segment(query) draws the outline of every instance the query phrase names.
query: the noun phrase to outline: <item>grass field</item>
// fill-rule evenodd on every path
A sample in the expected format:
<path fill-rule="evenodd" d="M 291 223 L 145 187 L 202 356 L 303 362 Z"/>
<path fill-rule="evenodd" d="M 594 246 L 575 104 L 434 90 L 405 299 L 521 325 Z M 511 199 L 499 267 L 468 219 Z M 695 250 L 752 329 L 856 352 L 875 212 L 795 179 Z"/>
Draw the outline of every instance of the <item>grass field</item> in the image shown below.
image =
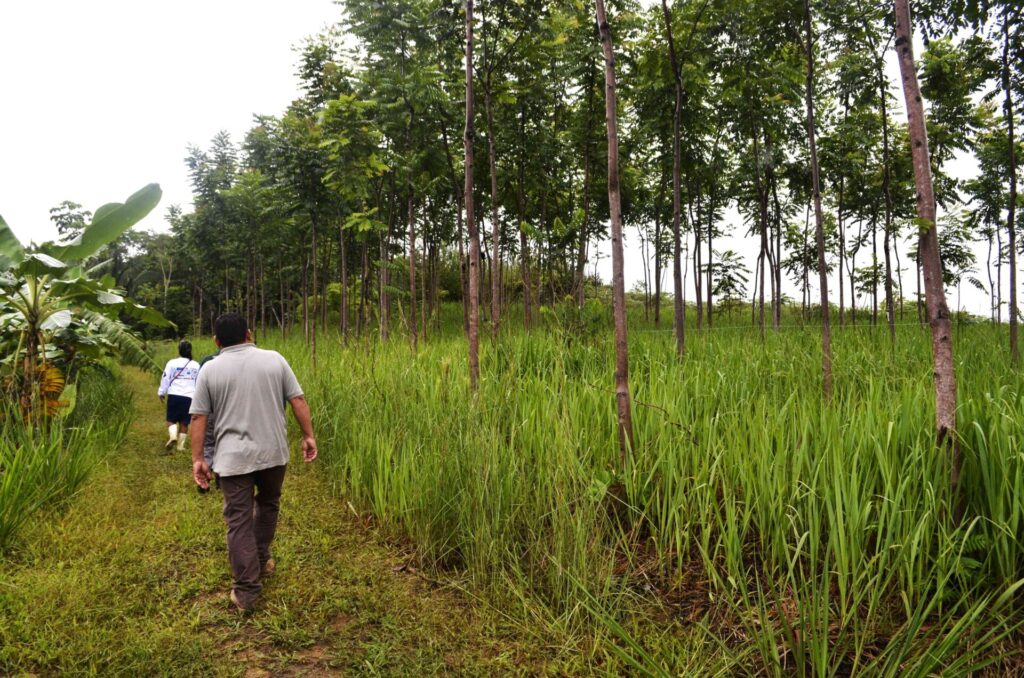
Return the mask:
<path fill-rule="evenodd" d="M 483 342 L 481 390 L 475 397 L 468 392 L 465 346 L 456 321 L 413 355 L 406 343 L 355 343 L 343 349 L 337 336 L 321 336 L 315 371 L 300 339 L 267 339 L 291 358 L 310 393 L 335 490 L 413 542 L 422 563 L 433 571 L 467 576 L 518 615 L 577 632 L 602 624 L 614 632 L 622 611 L 650 607 L 700 629 L 753 672 L 778 673 L 904 675 L 963 674 L 998 656 L 997 672 L 1020 666 L 1008 648 L 1019 643 L 1019 581 L 1024 575 L 1024 455 L 1019 447 L 1024 423 L 1021 372 L 1008 370 L 1002 329 L 968 324 L 956 330 L 964 475 L 960 498 L 967 516 L 955 524 L 949 461 L 935 450 L 928 332 L 918 325 L 902 326 L 894 349 L 883 326 L 835 330 L 835 400 L 824 406 L 820 396 L 820 339 L 813 327 L 785 326 L 761 342 L 755 329 L 735 325 L 690 335 L 685 361 L 675 359 L 671 333 L 655 332 L 635 318 L 630 347 L 637 445 L 623 465 L 616 444 L 611 332 L 596 324 L 550 314 L 548 332 L 509 332 L 493 345 Z M 623 630 L 615 635 L 649 671 L 680 671 L 680 658 L 658 638 Z"/>
<path fill-rule="evenodd" d="M 292 465 L 286 483 L 275 555 L 280 567 L 266 587 L 260 610 L 249 618 L 237 615 L 227 601 L 230 584 L 219 495 L 198 496 L 190 477 L 190 463 L 185 453 L 163 454 L 164 429 L 153 377 L 126 370 L 119 397 L 136 408 L 123 444 L 104 453 L 89 482 L 63 509 L 36 513 L 12 548 L 0 558 L 0 675 L 261 676 L 338 674 L 392 676 L 448 674 L 465 675 L 586 673 L 599 662 L 614 672 L 615 660 L 592 652 L 584 656 L 461 590 L 457 582 L 440 583 L 416 569 L 406 543 L 387 539 L 367 515 L 356 515 L 344 500 L 333 498 L 317 466 Z"/>
<path fill-rule="evenodd" d="M 20 531 L 39 511 L 59 507 L 75 494 L 107 452 L 121 440 L 132 415 L 131 400 L 123 398 L 118 392 L 119 384 L 109 372 L 98 369 L 82 378 L 81 383 L 66 389 L 62 396 L 67 404 L 59 417 L 48 426 L 38 429 L 23 426 L 21 414 L 12 403 L 0 403 L 0 553 L 17 540 Z"/>
<path fill-rule="evenodd" d="M 468 392 L 465 347 L 454 308 L 415 355 L 400 337 L 387 344 L 321 333 L 316 368 L 301 337 L 266 336 L 258 343 L 284 352 L 295 368 L 312 405 L 322 458 L 313 466 L 294 465 L 288 476 L 277 557 L 281 565 L 256 616 L 240 620 L 227 606 L 229 581 L 218 498 L 195 494 L 184 455 L 161 456 L 163 429 L 153 378 L 128 370 L 124 387 L 136 407 L 124 442 L 106 454 L 80 494 L 29 521 L 0 564 L 0 672 L 243 675 L 603 674 L 750 675 L 1011 675 L 1022 669 L 1018 582 L 1024 575 L 1024 480 L 1022 376 L 1006 368 L 1002 331 L 985 325 L 965 325 L 956 331 L 965 518 L 957 524 L 948 485 L 949 462 L 935 450 L 928 331 L 903 325 L 894 349 L 884 327 L 835 330 L 836 397 L 830 406 L 820 402 L 819 339 L 813 327 L 786 326 L 761 341 L 756 330 L 739 324 L 689 334 L 687 357 L 676 360 L 672 336 L 633 318 L 631 365 L 637 445 L 623 463 L 616 445 L 611 337 L 602 314 L 547 313 L 545 329 L 526 334 L 512 327 L 495 343 L 483 341 L 481 390 Z M 213 350 L 209 338 L 195 340 L 197 356 Z"/>

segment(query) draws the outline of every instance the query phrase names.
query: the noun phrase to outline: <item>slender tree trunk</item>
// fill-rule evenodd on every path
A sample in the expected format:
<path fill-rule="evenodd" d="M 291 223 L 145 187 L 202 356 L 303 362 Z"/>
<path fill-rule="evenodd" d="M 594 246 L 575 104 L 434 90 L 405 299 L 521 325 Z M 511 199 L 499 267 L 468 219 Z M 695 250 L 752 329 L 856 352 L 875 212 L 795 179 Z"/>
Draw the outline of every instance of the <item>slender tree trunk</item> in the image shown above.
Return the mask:
<path fill-rule="evenodd" d="M 898 245 L 898 237 L 897 242 L 893 247 L 893 253 L 896 265 L 895 269 L 896 275 L 896 285 L 899 292 L 900 306 L 900 320 L 903 321 L 904 317 L 905 296 L 903 282 L 902 267 Z M 895 230 L 894 235 L 897 233 Z"/>
<path fill-rule="evenodd" d="M 361 244 L 361 272 L 360 299 L 357 322 L 357 335 L 362 336 L 367 323 L 366 313 L 366 309 L 369 292 L 369 263 L 368 244 L 365 238 Z"/>
<path fill-rule="evenodd" d="M 662 171 L 655 203 L 655 269 L 654 282 L 655 288 L 654 311 L 654 323 L 656 328 L 660 328 L 661 317 L 662 275 L 662 260 L 660 247 L 662 240 L 662 226 L 663 206 L 665 187 L 665 175 Z"/>
<path fill-rule="evenodd" d="M 302 307 L 303 321 L 304 339 L 307 346 L 309 345 L 310 337 L 310 332 L 308 306 L 309 302 L 308 296 L 309 288 L 308 284 L 309 268 L 309 256 L 307 253 L 303 262 L 302 279 Z"/>
<path fill-rule="evenodd" d="M 349 332 L 348 303 L 348 285 L 347 252 L 344 228 L 339 227 L 339 263 L 340 287 L 339 329 L 341 333 L 343 342 L 347 345 Z"/>
<path fill-rule="evenodd" d="M 850 253 L 848 260 L 850 264 L 847 270 L 848 274 L 850 289 L 850 319 L 851 325 L 856 325 L 856 291 L 855 286 L 856 256 L 859 251 L 863 233 L 863 221 L 858 219 L 858 232 L 856 240 L 856 246 Z"/>
<path fill-rule="evenodd" d="M 683 299 L 683 264 L 682 225 L 679 220 L 682 212 L 681 180 L 682 151 L 679 136 L 680 117 L 682 113 L 682 93 L 677 77 L 676 88 L 676 103 L 672 113 L 672 253 L 673 327 L 676 337 L 676 355 L 683 357 L 686 353 L 686 305 Z"/>
<path fill-rule="evenodd" d="M 386 342 L 389 338 L 389 324 L 387 294 L 388 278 L 386 255 L 386 241 L 383 234 L 379 242 L 379 258 L 380 264 L 378 273 L 379 281 L 379 331 L 381 340 Z"/>
<path fill-rule="evenodd" d="M 1009 251 L 1009 279 L 1010 289 L 1009 294 L 1010 314 L 1009 327 L 1011 366 L 1016 368 L 1019 363 L 1016 263 L 1016 242 L 1015 225 L 1017 194 L 1017 160 L 1016 156 L 1013 101 L 1010 77 L 1009 30 L 1009 5 L 1004 9 L 1003 26 L 1004 43 L 1002 57 L 1002 83 L 1005 94 L 1004 109 L 1008 132 L 1009 164 L 1009 196 L 1007 224 Z"/>
<path fill-rule="evenodd" d="M 430 301 L 428 293 L 428 288 L 430 276 L 430 250 L 426 238 L 424 234 L 424 250 L 426 257 L 425 270 L 421 271 L 420 280 L 420 329 L 422 333 L 422 338 L 424 342 L 428 341 L 428 336 L 429 332 L 428 325 L 428 312 Z"/>
<path fill-rule="evenodd" d="M 885 78 L 881 68 L 878 69 L 879 87 L 883 140 L 883 182 L 882 186 L 885 200 L 884 248 L 885 252 L 885 300 L 887 312 L 887 320 L 892 348 L 894 348 L 896 339 L 892 268 L 890 255 L 892 231 L 893 201 L 891 187 L 890 152 L 887 106 L 887 91 Z"/>
<path fill-rule="evenodd" d="M 755 272 L 755 282 L 751 296 L 751 327 L 757 327 L 757 305 L 758 291 L 757 278 L 763 275 L 763 267 L 764 259 L 762 250 L 759 255 L 756 261 Z M 762 323 L 762 331 L 761 335 L 763 340 L 764 336 Z M 763 276 L 761 287 L 763 291 Z"/>
<path fill-rule="evenodd" d="M 469 316 L 468 291 L 466 280 L 466 265 L 463 241 L 463 200 L 459 183 L 455 172 L 446 125 L 441 123 L 441 131 L 455 202 L 457 230 L 456 234 L 459 260 L 459 281 L 462 298 L 461 302 L 463 313 L 463 325 L 464 331 L 468 336 Z"/>
<path fill-rule="evenodd" d="M 456 195 L 457 233 L 459 265 L 459 282 L 461 293 L 461 303 L 463 314 L 463 328 L 468 337 L 469 319 L 469 303 L 468 298 L 467 265 L 463 241 L 463 200 L 461 196 Z"/>
<path fill-rule="evenodd" d="M 775 283 L 774 287 L 775 297 L 773 323 L 773 328 L 779 331 L 781 324 L 782 296 L 781 286 L 782 280 L 782 211 L 777 190 L 777 179 L 775 175 L 773 166 L 770 166 L 771 186 L 774 211 L 773 219 L 775 232 L 775 254 L 774 261 Z"/>
<path fill-rule="evenodd" d="M 692 182 L 687 181 L 688 189 L 687 204 L 689 219 L 694 235 L 694 244 L 692 253 L 693 279 L 695 290 L 696 316 L 696 326 L 698 331 L 702 328 L 704 311 L 703 306 L 703 287 L 701 283 L 701 258 L 702 250 L 700 245 L 701 241 L 700 233 L 701 219 L 701 198 L 699 193 L 696 197 L 696 214 L 693 210 L 693 189 Z"/>
<path fill-rule="evenodd" d="M 469 232 L 469 326 L 468 331 L 470 387 L 474 393 L 478 390 L 479 376 L 479 353 L 478 355 L 480 242 L 474 208 L 474 171 L 473 156 L 474 122 L 473 67 L 473 0 L 465 0 L 465 76 L 466 84 L 465 107 L 464 148 L 464 192 L 466 221 Z"/>
<path fill-rule="evenodd" d="M 389 340 L 391 307 L 390 292 L 390 273 L 389 244 L 395 215 L 397 208 L 393 186 L 388 202 L 389 207 L 387 228 L 381 237 L 379 245 L 380 255 L 379 285 L 380 305 L 380 335 L 381 341 L 385 342 Z"/>
<path fill-rule="evenodd" d="M 683 300 L 683 282 L 681 256 L 681 145 L 680 131 L 683 96 L 683 88 L 676 54 L 670 15 L 667 5 L 667 0 L 662 0 L 662 8 L 664 17 L 674 84 L 673 133 L 673 183 L 672 187 L 673 205 L 673 280 L 674 302 L 674 326 L 677 356 L 683 357 L 685 353 L 685 308 Z M 606 50 L 606 54 L 610 54 L 610 35 L 609 46 Z M 603 5 L 599 1 L 599 5 L 603 15 Z"/>
<path fill-rule="evenodd" d="M 990 321 L 995 326 L 995 287 L 992 272 L 992 263 L 993 233 L 989 232 L 987 239 L 988 245 L 986 259 L 986 268 L 989 285 L 990 307 Z"/>
<path fill-rule="evenodd" d="M 758 139 L 755 132 L 754 139 L 755 171 L 759 200 L 760 250 L 758 260 L 758 322 L 762 343 L 765 338 L 765 316 L 764 312 L 765 300 L 765 273 L 768 250 L 767 222 L 768 200 L 768 192 L 763 183 L 761 168 L 761 153 Z"/>
<path fill-rule="evenodd" d="M 408 325 L 410 332 L 410 340 L 411 350 L 416 353 L 418 346 L 416 269 L 416 238 L 414 200 L 415 193 L 414 189 L 412 164 L 413 143 L 412 130 L 416 115 L 415 108 L 406 91 L 402 90 L 402 97 L 409 116 L 409 120 L 405 132 L 405 153 L 408 154 L 407 160 L 410 164 L 406 172 L 407 207 L 406 212 L 408 245 L 409 303 L 410 307 Z M 401 76 L 405 78 L 406 70 L 405 37 L 403 30 L 401 44 Z"/>
<path fill-rule="evenodd" d="M 255 285 L 255 275 L 252 249 L 251 244 L 247 251 L 246 272 L 246 287 L 244 291 L 244 304 L 245 308 L 244 315 L 248 327 L 255 328 L 254 315 L 254 305 L 252 302 L 252 295 Z"/>
<path fill-rule="evenodd" d="M 871 224 L 872 246 L 872 320 L 871 322 L 872 326 L 877 326 L 878 300 L 878 286 L 877 282 L 878 268 L 877 243 L 877 213 L 873 211 Z"/>
<path fill-rule="evenodd" d="M 587 249 L 587 242 L 589 234 L 591 162 L 591 149 L 589 132 L 594 106 L 594 80 L 593 71 L 588 65 L 587 94 L 587 114 L 585 127 L 586 131 L 584 142 L 584 176 L 582 202 L 583 217 L 580 229 L 577 253 L 576 289 L 577 305 L 582 307 L 585 296 L 585 268 Z"/>
<path fill-rule="evenodd" d="M 500 249 L 500 223 L 498 217 L 498 196 L 496 162 L 495 137 L 493 125 L 492 98 L 492 67 L 488 59 L 487 41 L 484 39 L 484 60 L 486 71 L 485 103 L 488 143 L 488 157 L 491 193 L 492 259 L 491 282 L 491 330 L 492 340 L 496 339 L 499 333 L 501 306 L 500 292 L 501 262 Z"/>
<path fill-rule="evenodd" d="M 279 256 L 278 260 L 279 294 L 280 313 L 279 320 L 279 326 L 284 337 L 287 337 L 287 314 L 285 290 L 283 275 L 283 266 Z"/>
<path fill-rule="evenodd" d="M 713 319 L 713 248 L 712 250 L 715 221 L 715 210 L 716 208 L 714 187 L 712 188 L 709 197 L 708 225 L 707 232 L 707 328 L 712 329 Z"/>
<path fill-rule="evenodd" d="M 530 269 L 530 253 L 527 233 L 523 226 L 526 222 L 525 183 L 525 157 L 526 141 L 525 126 L 526 116 L 525 105 L 520 105 L 520 122 L 519 137 L 520 145 L 519 172 L 517 191 L 517 209 L 520 223 L 518 228 L 520 244 L 520 269 L 523 288 L 524 329 L 529 330 L 532 324 L 532 287 Z M 581 229 L 585 228 L 581 224 Z"/>
<path fill-rule="evenodd" d="M 820 176 L 817 152 L 814 107 L 814 40 L 810 0 L 805 0 L 804 24 L 806 35 L 806 52 L 807 62 L 806 85 L 806 99 L 808 138 L 812 177 L 812 186 L 815 214 L 815 234 L 819 274 L 820 300 L 822 317 L 823 395 L 826 401 L 831 401 L 833 389 L 830 325 L 830 312 L 828 296 L 828 284 L 826 267 L 824 230 L 820 188 Z"/>
<path fill-rule="evenodd" d="M 416 270 L 416 236 L 415 223 L 414 200 L 410 179 L 410 186 L 407 198 L 408 257 L 409 283 L 409 301 L 410 305 L 409 322 L 411 349 L 415 352 L 418 346 Z"/>
<path fill-rule="evenodd" d="M 801 281 L 802 279 L 802 300 L 801 317 L 803 321 L 806 321 L 809 315 L 810 303 L 809 280 L 809 264 L 806 255 L 808 249 L 809 229 L 811 205 L 809 203 L 806 208 L 805 219 L 805 227 L 803 231 L 803 253 L 801 257 L 803 263 Z"/>
<path fill-rule="evenodd" d="M 258 256 L 259 275 L 260 317 L 260 331 L 261 335 L 265 334 L 267 318 L 266 311 L 267 307 L 266 294 L 266 273 L 264 257 L 262 251 Z"/>
<path fill-rule="evenodd" d="M 328 306 L 327 302 L 332 256 L 333 242 L 328 238 L 324 264 L 322 268 L 324 273 L 320 291 L 320 302 L 318 306 L 320 321 L 320 328 L 326 330 L 327 326 Z"/>
<path fill-rule="evenodd" d="M 644 320 L 648 322 L 651 308 L 651 283 L 648 239 L 644 235 L 642 224 L 637 224 L 637 231 L 640 244 L 641 261 L 643 276 L 643 290 Z"/>
<path fill-rule="evenodd" d="M 845 177 L 840 174 L 838 193 L 837 219 L 838 231 L 838 248 L 839 260 L 837 268 L 838 270 L 838 284 L 839 300 L 838 313 L 840 326 L 844 326 L 844 311 L 845 307 L 844 290 L 844 281 L 843 274 L 845 265 L 846 251 L 846 245 L 844 225 L 844 199 Z M 844 110 L 844 119 L 846 114 Z"/>
<path fill-rule="evenodd" d="M 312 280 L 311 287 L 315 300 L 318 289 L 317 250 L 317 226 L 315 217 L 311 216 L 311 252 L 310 257 L 312 269 Z M 314 307 L 312 321 L 310 324 L 308 311 L 306 315 L 306 322 L 309 334 L 311 353 L 312 366 L 316 368 L 316 316 Z"/>
<path fill-rule="evenodd" d="M 626 455 L 634 446 L 629 384 L 628 347 L 624 284 L 623 227 L 619 181 L 616 89 L 614 55 L 610 27 L 606 18 L 603 0 L 596 0 L 596 15 L 605 61 L 606 120 L 608 143 L 608 187 L 611 229 L 613 268 L 612 289 L 615 332 L 616 366 L 615 374 L 619 440 L 622 468 L 625 468 Z"/>
<path fill-rule="evenodd" d="M 1002 234 L 1001 230 L 997 228 L 996 231 L 997 246 L 996 269 L 996 312 L 997 324 L 1001 324 L 1002 303 L 1002 277 L 1001 273 L 1003 256 L 1003 247 L 1001 238 Z"/>
<path fill-rule="evenodd" d="M 936 424 L 938 445 L 951 454 L 951 487 L 955 496 L 958 488 L 961 464 L 956 435 L 956 386 L 950 320 L 943 285 L 941 264 L 939 255 L 934 196 L 923 102 L 918 82 L 913 52 L 909 0 L 894 0 L 897 38 L 895 45 L 899 59 L 908 116 L 917 198 L 918 216 L 926 226 L 921 230 L 919 252 L 923 267 L 927 310 L 932 333 L 933 356 L 936 396 Z"/>

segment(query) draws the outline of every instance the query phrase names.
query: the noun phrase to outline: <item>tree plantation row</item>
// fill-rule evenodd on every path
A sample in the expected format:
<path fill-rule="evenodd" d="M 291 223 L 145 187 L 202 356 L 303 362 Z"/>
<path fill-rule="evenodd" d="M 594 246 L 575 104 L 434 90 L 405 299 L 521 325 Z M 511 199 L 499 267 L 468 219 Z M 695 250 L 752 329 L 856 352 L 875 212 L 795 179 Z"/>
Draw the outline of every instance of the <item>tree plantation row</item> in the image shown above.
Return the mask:
<path fill-rule="evenodd" d="M 343 338 L 374 325 L 386 341 L 397 318 L 416 350 L 444 298 L 463 302 L 471 384 L 477 385 L 481 309 L 495 338 L 509 302 L 522 302 L 524 327 L 536 324 L 540 308 L 570 298 L 581 305 L 588 291 L 587 265 L 601 239 L 610 238 L 617 360 L 616 385 L 623 456 L 632 444 L 622 246 L 628 227 L 637 228 L 656 326 L 661 323 L 663 268 L 669 271 L 677 355 L 685 354 L 685 298 L 692 286 L 697 327 L 712 326 L 718 307 L 744 299 L 750 275 L 734 251 L 716 251 L 714 242 L 735 235 L 757 244 L 753 304 L 761 335 L 782 322 L 784 272 L 802 291 L 802 308 L 809 313 L 813 278 L 822 326 L 822 386 L 825 399 L 832 397 L 830 305 L 838 298 L 838 322 L 855 322 L 858 291 L 868 291 L 875 324 L 882 308 L 895 342 L 895 322 L 909 293 L 900 260 L 914 261 L 915 315 L 933 328 L 938 435 L 953 456 L 952 483 L 957 480 L 956 395 L 946 287 L 967 280 L 991 296 L 993 322 L 1003 319 L 1003 266 L 1007 268 L 1010 361 L 1017 361 L 1015 104 L 1020 97 L 1020 40 L 1015 3 L 920 3 L 916 26 L 926 45 L 920 65 L 913 58 L 914 31 L 908 2 L 739 2 L 615 3 L 609 17 L 603 2 L 451 2 L 416 0 L 386 3 L 345 0 L 337 27 L 301 45 L 297 73 L 304 94 L 279 116 L 260 115 L 239 148 L 224 134 L 187 154 L 196 210 L 168 209 L 171 231 L 115 255 L 115 267 L 143 269 L 120 280 L 184 327 L 202 332 L 219 311 L 240 309 L 254 326 L 300 327 L 316 361 L 317 333 L 335 317 Z M 980 172 L 966 182 L 951 168 L 959 154 L 973 155 Z M 980 280 L 971 242 L 988 240 L 987 286 Z M 885 65 L 889 52 L 897 54 L 904 97 L 896 98 Z M 55 215 L 68 229 L 80 215 L 73 204 Z M 907 125 L 896 114 L 903 99 Z"/>
<path fill-rule="evenodd" d="M 482 314 L 498 332 L 504 305 L 521 300 L 526 324 L 536 323 L 539 305 L 585 296 L 598 242 L 610 236 L 604 63 L 593 6 L 576 2 L 493 2 L 477 2 L 468 25 L 464 7 L 457 2 L 343 2 L 337 28 L 300 46 L 298 74 L 305 95 L 278 116 L 260 115 L 239 148 L 224 134 L 186 157 L 195 197 L 195 211 L 168 210 L 171 234 L 137 237 L 114 255 L 115 278 L 165 311 L 181 327 L 209 328 L 210 318 L 226 308 L 242 309 L 255 325 L 301 326 L 310 335 L 332 315 L 345 333 L 374 326 L 386 337 L 396 316 L 417 337 L 442 299 L 468 301 L 470 230 L 477 229 L 481 240 L 479 271 Z M 713 325 L 718 306 L 754 296 L 759 325 L 779 325 L 785 286 L 795 284 L 807 309 L 824 270 L 841 323 L 855 320 L 850 307 L 867 298 L 873 322 L 905 307 L 922 319 L 923 282 L 911 148 L 900 93 L 885 65 L 894 43 L 893 8 L 876 3 L 706 2 L 612 3 L 609 38 L 614 39 L 623 238 L 640 240 L 652 312 L 662 322 L 664 292 L 696 305 L 696 326 Z M 1014 221 L 1016 164 L 1013 116 L 1020 89 L 1020 40 L 1014 3 L 972 7 L 934 2 L 916 5 L 919 33 L 928 38 L 917 70 L 925 103 L 936 201 L 944 215 L 938 234 L 945 283 L 982 285 L 991 298 L 992 318 L 1006 320 L 1015 287 Z M 818 160 L 824 263 L 818 261 L 809 124 L 813 123 Z M 743 238 L 759 253 L 752 273 L 736 251 L 719 249 L 729 236 Z M 957 179 L 956 158 L 972 154 L 979 171 L 969 182 Z M 75 207 L 66 205 L 54 218 L 73 232 Z M 988 260 L 976 263 L 970 243 L 987 242 Z M 473 30 L 470 80 L 466 75 L 467 26 Z M 466 138 L 466 91 L 473 113 Z M 466 219 L 466 197 L 473 198 L 473 219 Z"/>

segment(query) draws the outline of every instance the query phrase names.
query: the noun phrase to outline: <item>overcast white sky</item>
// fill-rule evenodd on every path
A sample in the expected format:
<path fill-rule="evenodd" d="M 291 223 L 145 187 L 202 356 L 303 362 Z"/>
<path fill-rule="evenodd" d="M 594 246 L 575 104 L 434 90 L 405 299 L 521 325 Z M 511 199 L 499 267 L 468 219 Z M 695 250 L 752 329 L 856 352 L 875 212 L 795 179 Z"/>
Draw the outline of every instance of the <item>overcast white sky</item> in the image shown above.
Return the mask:
<path fill-rule="evenodd" d="M 298 94 L 293 46 L 339 19 L 339 9 L 329 0 L 291 0 L 287 3 L 264 0 L 180 0 L 172 4 L 119 0 L 25 2 L 0 2 L 0 163 L 0 212 L 22 242 L 50 240 L 56 235 L 47 210 L 65 200 L 76 201 L 92 211 L 105 202 L 120 201 L 145 184 L 157 181 L 165 193 L 160 205 L 138 228 L 165 229 L 164 214 L 171 203 L 190 209 L 191 199 L 183 160 L 189 143 L 205 146 L 218 130 L 228 130 L 237 143 L 251 125 L 253 113 L 279 114 Z M 635 232 L 627 232 L 627 287 L 643 278 Z M 753 271 L 757 245 L 738 237 L 716 243 L 743 253 Z M 964 286 L 964 305 L 977 313 L 986 313 L 987 298 Z M 606 281 L 610 278 L 610 259 L 597 264 Z M 785 293 L 799 299 L 799 291 L 785 283 Z M 733 211 L 735 231 L 742 230 Z M 912 270 L 906 279 L 912 291 Z"/>
<path fill-rule="evenodd" d="M 147 183 L 158 182 L 165 192 L 162 202 L 138 228 L 162 228 L 166 207 L 177 202 L 188 209 L 191 201 L 183 159 L 189 143 L 205 146 L 217 131 L 226 128 L 237 142 L 251 125 L 253 113 L 279 114 L 297 95 L 292 46 L 337 19 L 340 10 L 329 0 L 179 0 L 159 3 L 123 0 L 20 2 L 0 2 L 0 197 L 0 213 L 23 242 L 48 240 L 56 236 L 47 211 L 64 200 L 76 201 L 92 211 L 105 202 L 119 202 Z"/>

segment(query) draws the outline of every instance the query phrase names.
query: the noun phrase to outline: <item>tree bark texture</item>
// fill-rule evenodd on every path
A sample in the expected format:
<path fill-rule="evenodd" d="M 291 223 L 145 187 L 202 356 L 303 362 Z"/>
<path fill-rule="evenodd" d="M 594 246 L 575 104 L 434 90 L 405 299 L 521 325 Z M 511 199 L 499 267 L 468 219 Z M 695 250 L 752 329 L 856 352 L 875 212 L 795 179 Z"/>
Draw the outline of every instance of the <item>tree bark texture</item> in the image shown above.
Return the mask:
<path fill-rule="evenodd" d="M 1009 311 L 1010 315 L 1009 324 L 1011 364 L 1015 368 L 1019 362 L 1017 296 L 1016 265 L 1016 243 L 1015 226 L 1017 195 L 1017 164 L 1015 140 L 1013 98 L 1010 78 L 1009 31 L 1009 9 L 1004 9 L 1003 30 L 1004 42 L 1002 56 L 1002 85 L 1005 93 L 1004 110 L 1008 130 L 1009 164 L 1009 198 L 1007 224 L 1009 251 Z"/>
<path fill-rule="evenodd" d="M 500 307 L 501 303 L 500 290 L 500 225 L 498 217 L 498 190 L 496 164 L 495 134 L 493 126 L 491 65 L 487 58 L 487 40 L 484 41 L 486 77 L 485 100 L 485 107 L 488 141 L 488 156 L 491 196 L 492 256 L 491 289 L 491 326 L 492 340 L 497 338 L 500 324 Z"/>
<path fill-rule="evenodd" d="M 465 76 L 466 82 L 464 144 L 464 189 L 463 194 L 469 239 L 469 325 L 468 329 L 470 385 L 473 392 L 477 392 L 479 379 L 479 290 L 480 244 L 478 228 L 474 210 L 474 191 L 473 141 L 474 133 L 473 57 L 473 0 L 466 0 L 465 11 Z"/>
<path fill-rule="evenodd" d="M 806 91 L 807 124 L 812 180 L 812 186 L 815 215 L 815 233 L 819 275 L 820 299 L 822 319 L 822 355 L 823 395 L 826 401 L 831 400 L 833 391 L 830 321 L 830 314 L 823 219 L 820 188 L 820 176 L 817 153 L 814 108 L 814 42 L 810 0 L 805 0 L 804 24 L 806 35 L 806 56 L 807 60 Z"/>
<path fill-rule="evenodd" d="M 890 252 L 891 248 L 893 204 L 891 185 L 890 152 L 887 105 L 887 92 L 885 76 L 879 67 L 879 86 L 883 139 L 883 190 L 885 198 L 885 228 L 884 237 L 885 279 L 885 295 L 887 314 L 887 322 L 889 330 L 891 345 L 895 347 L 896 335 L 892 269 Z"/>
<path fill-rule="evenodd" d="M 629 384 L 628 347 L 624 284 L 623 238 L 623 226 L 618 167 L 617 111 L 614 51 L 603 0 L 596 0 L 596 11 L 605 64 L 606 121 L 608 144 L 608 187 L 611 227 L 613 270 L 612 286 L 615 333 L 616 365 L 615 375 L 620 453 L 624 467 L 626 456 L 633 445 L 633 434 Z"/>
<path fill-rule="evenodd" d="M 909 0 L 894 0 L 896 25 L 896 47 L 902 79 L 907 111 L 916 188 L 917 209 L 920 220 L 919 256 L 923 271 L 926 308 L 932 336 L 933 362 L 936 399 L 936 417 L 937 439 L 940 448 L 951 452 L 951 487 L 955 494 L 959 483 L 960 467 L 960 454 L 956 439 L 956 385 L 949 313 L 944 292 L 936 224 L 935 204 L 923 103 L 917 76 L 912 45 Z"/>
<path fill-rule="evenodd" d="M 673 273 L 674 307 L 674 331 L 676 342 L 676 352 L 678 357 L 683 357 L 685 353 L 685 307 L 683 301 L 683 280 L 681 258 L 681 149 L 680 129 L 683 89 L 675 48 L 671 23 L 671 19 L 666 0 L 662 0 L 662 8 L 664 17 L 674 84 L 673 137 L 673 183 L 672 188 L 673 210 Z M 607 55 L 610 51 L 610 36 L 609 47 L 605 50 Z"/>

